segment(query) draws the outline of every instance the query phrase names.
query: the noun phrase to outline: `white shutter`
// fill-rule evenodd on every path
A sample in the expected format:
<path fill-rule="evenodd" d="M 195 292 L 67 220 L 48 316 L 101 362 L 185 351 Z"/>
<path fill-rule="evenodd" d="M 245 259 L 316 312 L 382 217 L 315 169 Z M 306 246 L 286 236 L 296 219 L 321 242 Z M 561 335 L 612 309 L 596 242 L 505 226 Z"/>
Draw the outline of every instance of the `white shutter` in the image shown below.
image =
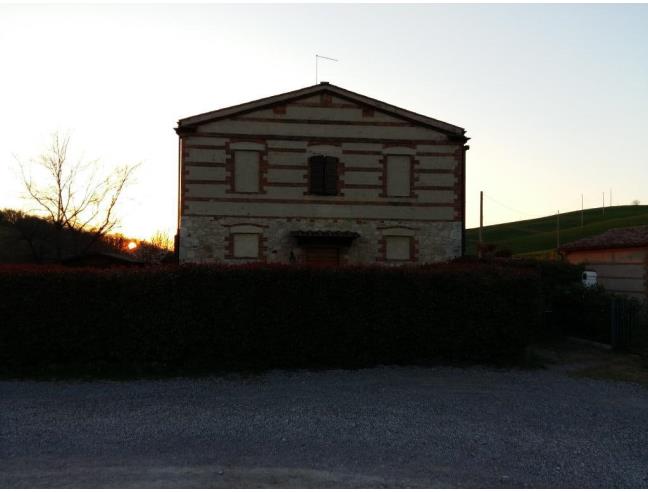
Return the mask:
<path fill-rule="evenodd" d="M 259 192 L 259 152 L 253 151 L 236 151 L 234 154 L 234 181 L 235 191 L 239 192 L 254 193 Z"/>
<path fill-rule="evenodd" d="M 386 260 L 397 260 L 406 261 L 411 259 L 411 238 L 404 236 L 388 236 L 385 238 L 386 244 Z"/>
<path fill-rule="evenodd" d="M 260 237 L 259 234 L 237 233 L 232 235 L 233 241 L 233 253 L 235 258 L 259 258 L 259 241 Z"/>
<path fill-rule="evenodd" d="M 409 197 L 411 193 L 411 173 L 411 162 L 409 156 L 395 155 L 397 156 L 387 156 L 387 164 L 386 168 L 387 178 L 387 195 L 397 197 Z"/>

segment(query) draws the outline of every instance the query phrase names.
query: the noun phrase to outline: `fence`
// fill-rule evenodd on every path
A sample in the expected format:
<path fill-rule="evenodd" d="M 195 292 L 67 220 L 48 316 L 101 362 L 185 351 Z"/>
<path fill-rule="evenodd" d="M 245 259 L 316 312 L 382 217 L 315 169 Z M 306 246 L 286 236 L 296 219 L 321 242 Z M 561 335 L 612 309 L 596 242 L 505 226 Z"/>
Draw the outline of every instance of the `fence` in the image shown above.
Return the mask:
<path fill-rule="evenodd" d="M 648 319 L 646 316 L 646 306 L 624 297 L 616 297 L 610 300 L 610 344 L 616 349 L 622 350 L 637 351 L 648 350 Z"/>
<path fill-rule="evenodd" d="M 641 303 L 634 299 L 616 295 L 611 295 L 602 289 L 586 289 L 567 292 L 553 299 L 552 310 L 548 314 L 547 328 L 556 334 L 568 335 L 610 345 L 615 349 L 641 353 L 648 353 L 648 312 L 647 305 Z"/>

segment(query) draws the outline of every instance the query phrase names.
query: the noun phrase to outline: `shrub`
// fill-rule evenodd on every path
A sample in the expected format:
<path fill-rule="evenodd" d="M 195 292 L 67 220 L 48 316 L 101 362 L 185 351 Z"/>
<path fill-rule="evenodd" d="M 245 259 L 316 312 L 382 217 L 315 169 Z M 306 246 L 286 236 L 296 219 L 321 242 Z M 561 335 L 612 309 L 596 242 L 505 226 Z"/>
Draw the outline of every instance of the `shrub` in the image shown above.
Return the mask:
<path fill-rule="evenodd" d="M 581 286 L 576 286 L 569 289 L 563 289 L 559 295 L 554 296 L 553 303 L 553 316 L 555 327 L 560 334 L 574 336 L 603 343 L 610 344 L 611 303 L 613 296 L 601 288 L 585 288 Z"/>
<path fill-rule="evenodd" d="M 581 280 L 585 265 L 576 265 L 561 261 L 530 259 L 518 259 L 507 260 L 492 258 L 487 260 L 482 260 L 481 263 L 497 265 L 503 268 L 521 269 L 535 272 L 538 276 L 544 308 L 542 328 L 533 333 L 532 341 L 537 342 L 553 341 L 565 336 L 574 336 L 604 343 L 611 344 L 611 306 L 615 296 L 601 288 L 585 288 Z M 631 311 L 636 309 L 628 299 L 625 303 Z M 640 334 L 643 324 L 633 331 Z M 458 262 L 466 263 L 466 259 Z"/>
<path fill-rule="evenodd" d="M 1 370 L 6 374 L 56 373 L 110 375 L 201 372 L 236 369 L 356 367 L 384 364 L 428 363 L 433 361 L 509 363 L 519 357 L 534 332 L 538 330 L 543 308 L 539 276 L 531 270 L 473 263 L 469 264 L 449 264 L 420 268 L 350 268 L 331 270 L 262 265 L 238 267 L 191 266 L 109 270 L 75 269 L 0 269 L 0 350 Z"/>

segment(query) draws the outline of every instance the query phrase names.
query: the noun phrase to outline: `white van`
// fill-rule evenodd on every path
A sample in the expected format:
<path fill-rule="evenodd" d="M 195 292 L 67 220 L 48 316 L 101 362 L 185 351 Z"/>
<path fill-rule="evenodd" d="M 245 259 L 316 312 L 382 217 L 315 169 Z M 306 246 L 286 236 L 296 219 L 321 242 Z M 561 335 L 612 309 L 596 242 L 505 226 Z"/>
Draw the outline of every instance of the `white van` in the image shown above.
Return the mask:
<path fill-rule="evenodd" d="M 597 272 L 593 271 L 584 271 L 582 275 L 582 282 L 585 287 L 595 287 L 597 284 Z"/>

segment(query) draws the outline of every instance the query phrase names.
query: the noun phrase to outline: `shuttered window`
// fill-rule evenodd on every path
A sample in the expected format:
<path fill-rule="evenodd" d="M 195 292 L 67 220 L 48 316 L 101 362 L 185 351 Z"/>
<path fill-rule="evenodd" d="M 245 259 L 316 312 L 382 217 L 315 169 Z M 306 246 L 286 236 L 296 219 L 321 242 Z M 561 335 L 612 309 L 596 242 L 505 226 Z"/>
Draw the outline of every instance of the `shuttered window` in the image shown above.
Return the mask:
<path fill-rule="evenodd" d="M 408 197 L 411 193 L 411 184 L 410 180 L 411 166 L 410 156 L 391 156 L 387 156 L 386 178 L 387 186 L 387 195 L 395 197 Z"/>
<path fill-rule="evenodd" d="M 338 159 L 333 156 L 314 156 L 309 159 L 310 193 L 320 195 L 337 195 L 337 188 L 338 174 L 337 176 Z"/>
<path fill-rule="evenodd" d="M 407 261 L 411 259 L 411 238 L 402 236 L 389 236 L 385 238 L 386 244 L 386 259 L 390 260 Z"/>
<path fill-rule="evenodd" d="M 234 154 L 234 186 L 236 192 L 251 193 L 259 193 L 259 152 L 253 151 L 236 151 Z"/>
<path fill-rule="evenodd" d="M 245 233 L 236 233 L 232 235 L 234 257 L 239 258 L 259 258 L 259 244 L 260 238 L 259 234 Z"/>

